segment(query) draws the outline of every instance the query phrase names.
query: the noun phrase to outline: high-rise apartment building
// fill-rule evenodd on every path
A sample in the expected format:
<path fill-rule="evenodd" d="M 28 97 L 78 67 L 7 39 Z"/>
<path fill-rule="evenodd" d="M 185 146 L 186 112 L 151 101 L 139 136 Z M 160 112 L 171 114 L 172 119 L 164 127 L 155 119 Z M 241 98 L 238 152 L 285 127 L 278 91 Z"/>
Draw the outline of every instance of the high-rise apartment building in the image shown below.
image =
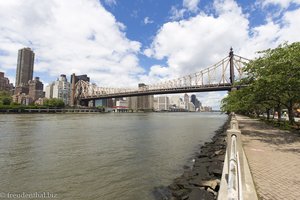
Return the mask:
<path fill-rule="evenodd" d="M 66 75 L 62 74 L 56 81 L 50 84 L 46 87 L 46 98 L 56 98 L 61 99 L 64 101 L 65 105 L 69 105 L 70 103 L 71 85 L 67 80 Z"/>
<path fill-rule="evenodd" d="M 23 48 L 18 51 L 18 58 L 16 75 L 16 79 L 15 83 L 16 87 L 21 86 L 28 86 L 28 81 L 32 80 L 33 76 L 34 58 L 35 55 L 33 51 L 29 48 Z"/>

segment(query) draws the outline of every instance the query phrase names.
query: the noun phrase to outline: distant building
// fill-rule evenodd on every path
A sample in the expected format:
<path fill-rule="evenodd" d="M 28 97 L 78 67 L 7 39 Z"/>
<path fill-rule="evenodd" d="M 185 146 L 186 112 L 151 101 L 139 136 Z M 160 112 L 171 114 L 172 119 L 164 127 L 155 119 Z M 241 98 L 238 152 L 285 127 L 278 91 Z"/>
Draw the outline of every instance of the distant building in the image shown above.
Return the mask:
<path fill-rule="evenodd" d="M 185 110 L 189 110 L 189 104 L 190 100 L 189 99 L 189 95 L 188 94 L 184 94 L 184 108 Z"/>
<path fill-rule="evenodd" d="M 16 81 L 15 83 L 16 87 L 21 86 L 26 86 L 28 85 L 28 81 L 32 80 L 33 76 L 34 58 L 35 55 L 33 51 L 29 48 L 23 48 L 18 51 L 18 57 L 16 75 Z"/>
<path fill-rule="evenodd" d="M 191 101 L 194 105 L 195 106 L 195 110 L 200 110 L 201 106 L 202 106 L 201 102 L 197 99 L 196 95 L 192 94 L 194 95 L 191 95 Z"/>
<path fill-rule="evenodd" d="M 123 99 L 120 99 L 116 101 L 116 106 L 113 107 L 115 112 L 127 112 L 128 110 L 128 101 Z"/>
<path fill-rule="evenodd" d="M 14 102 L 24 105 L 29 105 L 33 103 L 33 99 L 27 94 L 23 93 L 21 94 L 13 95 L 12 98 L 13 98 L 13 102 Z"/>
<path fill-rule="evenodd" d="M 29 86 L 29 96 L 32 100 L 34 103 L 37 99 L 45 97 L 44 96 L 43 88 L 43 84 L 39 79 L 39 77 L 35 77 L 35 79 L 28 82 Z"/>
<path fill-rule="evenodd" d="M 128 99 L 128 108 L 134 111 L 137 111 L 137 107 L 138 109 L 137 104 L 137 97 L 135 96 L 131 97 L 126 98 Z"/>
<path fill-rule="evenodd" d="M 165 111 L 169 110 L 169 105 L 170 107 L 169 101 L 169 97 L 167 96 L 157 96 L 159 97 L 155 97 L 154 100 L 154 110 L 159 111 Z"/>
<path fill-rule="evenodd" d="M 71 106 L 75 106 L 77 103 L 75 97 L 75 86 L 78 81 L 82 80 L 88 82 L 90 82 L 90 78 L 85 74 L 86 75 L 80 75 L 76 76 L 74 72 L 71 76 L 71 89 L 70 104 Z"/>
<path fill-rule="evenodd" d="M 179 108 L 180 102 L 183 100 L 178 96 L 171 96 L 169 99 L 169 101 L 170 107 L 175 108 Z"/>
<path fill-rule="evenodd" d="M 90 82 L 90 76 L 89 78 L 86 74 L 82 75 L 78 75 L 77 77 L 74 73 L 75 80 L 75 84 L 80 80 L 87 81 L 85 82 Z M 70 80 L 72 84 L 73 81 L 73 73 Z"/>
<path fill-rule="evenodd" d="M 147 95 L 143 96 L 138 96 L 137 99 L 137 110 L 153 110 L 153 103 L 154 99 L 153 95 Z M 145 83 L 141 83 L 137 86 L 139 87 L 139 91 L 141 91 L 145 90 L 147 85 L 143 84 Z"/>
<path fill-rule="evenodd" d="M 57 80 L 50 84 L 46 87 L 46 98 L 56 98 L 60 99 L 64 101 L 65 105 L 69 105 L 70 103 L 71 88 L 71 84 L 67 81 L 66 75 L 62 74 Z"/>
<path fill-rule="evenodd" d="M 208 106 L 204 106 L 203 108 L 202 106 L 202 111 L 205 112 L 212 112 L 212 107 Z"/>
<path fill-rule="evenodd" d="M 14 94 L 18 95 L 23 93 L 28 94 L 29 92 L 29 87 L 28 82 L 33 78 L 34 58 L 35 55 L 33 51 L 29 48 L 23 48 L 18 51 L 18 57 L 16 74 L 15 89 Z"/>
<path fill-rule="evenodd" d="M 195 112 L 196 111 L 195 106 L 192 102 L 189 102 L 188 105 L 188 111 L 191 112 Z"/>
<path fill-rule="evenodd" d="M 0 91 L 7 91 L 11 92 L 13 88 L 12 82 L 11 84 L 8 78 L 3 75 L 5 75 L 4 72 L 0 72 Z"/>

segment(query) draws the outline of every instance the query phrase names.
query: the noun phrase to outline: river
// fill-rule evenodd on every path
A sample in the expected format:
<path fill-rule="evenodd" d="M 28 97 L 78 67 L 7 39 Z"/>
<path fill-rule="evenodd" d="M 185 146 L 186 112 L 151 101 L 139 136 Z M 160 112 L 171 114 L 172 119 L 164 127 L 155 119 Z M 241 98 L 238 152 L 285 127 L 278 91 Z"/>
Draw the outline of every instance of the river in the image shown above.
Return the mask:
<path fill-rule="evenodd" d="M 109 200 L 154 200 L 153 191 L 154 187 L 171 183 L 173 179 L 182 174 L 184 165 L 192 165 L 191 161 L 195 152 L 199 151 L 199 146 L 210 139 L 214 135 L 214 131 L 225 122 L 226 116 L 219 113 L 108 113 L 104 114 L 0 114 L 0 194 L 4 197 L 8 195 L 47 195 L 56 199 L 73 200 L 90 200 L 94 199 Z"/>

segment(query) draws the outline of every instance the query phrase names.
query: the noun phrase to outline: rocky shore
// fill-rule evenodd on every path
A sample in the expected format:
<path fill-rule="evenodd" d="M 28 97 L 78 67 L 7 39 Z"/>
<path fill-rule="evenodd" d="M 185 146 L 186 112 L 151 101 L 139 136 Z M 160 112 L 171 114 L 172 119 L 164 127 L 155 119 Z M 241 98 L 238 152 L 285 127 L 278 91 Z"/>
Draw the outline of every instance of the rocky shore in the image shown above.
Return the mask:
<path fill-rule="evenodd" d="M 194 164 L 192 168 L 185 169 L 184 174 L 174 180 L 172 184 L 166 187 L 159 187 L 155 188 L 154 193 L 157 200 L 199 200 L 201 199 L 206 200 L 210 200 L 217 199 L 217 195 L 220 187 L 220 182 L 222 174 L 223 164 L 225 156 L 226 148 L 226 132 L 230 119 L 228 119 L 217 131 L 211 142 L 206 142 L 200 149 L 200 153 L 198 153 L 194 159 Z"/>

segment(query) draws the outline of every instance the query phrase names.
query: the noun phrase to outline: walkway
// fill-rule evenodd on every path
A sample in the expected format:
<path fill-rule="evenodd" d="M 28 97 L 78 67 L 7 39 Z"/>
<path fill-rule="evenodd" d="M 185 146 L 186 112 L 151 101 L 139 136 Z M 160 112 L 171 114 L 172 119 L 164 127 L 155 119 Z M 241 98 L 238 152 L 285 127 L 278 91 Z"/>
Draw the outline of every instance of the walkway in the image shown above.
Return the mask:
<path fill-rule="evenodd" d="M 276 129 L 257 120 L 242 116 L 236 115 L 239 122 L 239 126 L 242 131 L 242 137 L 244 150 L 249 163 L 250 168 L 256 187 L 259 198 L 263 200 L 281 200 L 285 199 L 290 200 L 296 200 L 300 199 L 300 135 L 281 130 Z"/>

